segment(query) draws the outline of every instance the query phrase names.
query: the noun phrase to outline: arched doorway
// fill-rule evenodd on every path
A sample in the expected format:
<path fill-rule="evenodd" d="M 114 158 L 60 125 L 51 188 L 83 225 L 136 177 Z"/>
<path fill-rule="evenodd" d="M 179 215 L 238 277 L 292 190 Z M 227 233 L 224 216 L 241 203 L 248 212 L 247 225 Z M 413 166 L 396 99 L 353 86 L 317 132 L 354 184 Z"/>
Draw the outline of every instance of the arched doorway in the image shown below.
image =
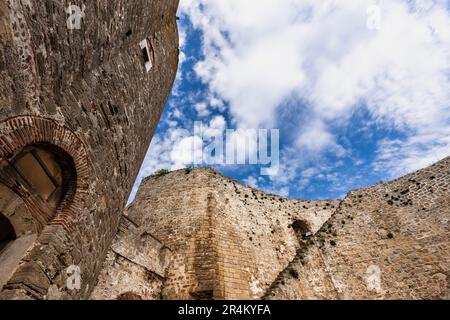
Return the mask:
<path fill-rule="evenodd" d="M 46 144 L 41 144 L 24 147 L 9 159 L 2 159 L 0 165 L 0 289 L 5 285 L 16 269 L 22 259 L 33 245 L 41 231 L 55 216 L 62 203 L 70 201 L 70 197 L 74 194 L 76 186 L 76 172 L 72 158 L 58 147 Z"/>
<path fill-rule="evenodd" d="M 31 247 L 37 237 L 37 228 L 34 220 L 30 214 L 23 200 L 9 188 L 0 183 L 0 290 L 12 275 L 21 259 Z"/>
<path fill-rule="evenodd" d="M 9 219 L 0 212 L 0 253 L 1 253 L 8 243 L 16 239 L 16 236 L 14 228 Z"/>

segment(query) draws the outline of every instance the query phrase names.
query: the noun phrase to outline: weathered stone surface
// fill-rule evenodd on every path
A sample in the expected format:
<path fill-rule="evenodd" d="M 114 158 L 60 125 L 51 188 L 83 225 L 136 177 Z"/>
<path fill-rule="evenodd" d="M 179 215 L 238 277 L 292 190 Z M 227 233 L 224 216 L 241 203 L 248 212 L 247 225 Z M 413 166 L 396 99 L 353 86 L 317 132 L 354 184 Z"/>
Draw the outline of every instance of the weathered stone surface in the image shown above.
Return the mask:
<path fill-rule="evenodd" d="M 170 250 L 163 245 L 159 240 L 155 238 L 147 231 L 145 226 L 141 227 L 123 215 L 119 229 L 108 255 L 102 271 L 99 277 L 99 282 L 92 293 L 91 298 L 96 300 L 109 299 L 116 299 L 124 295 L 126 296 L 130 293 L 140 296 L 143 299 L 149 300 L 160 299 L 162 287 L 170 257 Z"/>
<path fill-rule="evenodd" d="M 450 157 L 428 168 L 414 173 L 392 182 L 352 192 L 348 196 L 339 206 L 337 211 L 318 233 L 297 252 L 296 259 L 285 269 L 267 292 L 265 297 L 274 299 L 450 299 L 450 290 L 449 281 L 450 259 Z M 298 272 L 298 280 L 288 273 L 291 268 Z"/>
<path fill-rule="evenodd" d="M 187 175 L 184 169 L 161 177 L 151 177 L 144 180 L 134 203 L 127 208 L 125 215 L 141 228 L 161 241 L 171 252 L 161 294 L 162 299 L 200 299 L 219 298 L 232 299 L 261 297 L 277 275 L 294 258 L 298 245 L 297 236 L 291 225 L 296 221 L 305 221 L 312 232 L 316 231 L 328 220 L 339 202 L 333 201 L 306 201 L 288 200 L 245 187 L 209 169 L 196 169 Z M 134 241 L 130 241 L 129 245 L 133 246 Z M 119 238 L 126 239 L 120 233 Z M 106 270 L 111 270 L 107 264 Z M 141 284 L 141 278 L 136 281 Z"/>
<path fill-rule="evenodd" d="M 168 96 L 176 74 L 178 59 L 178 38 L 175 13 L 179 0 L 114 1 L 104 0 L 87 1 L 71 0 L 54 1 L 50 0 L 0 0 L 0 162 L 7 159 L 28 144 L 47 143 L 61 147 L 76 161 L 77 185 L 73 201 L 62 203 L 56 217 L 46 217 L 45 222 L 52 220 L 41 233 L 29 255 L 19 267 L 9 283 L 4 286 L 0 298 L 23 297 L 27 295 L 33 298 L 82 298 L 90 295 L 119 224 L 120 217 Z M 82 290 L 66 290 L 66 268 L 72 264 L 81 267 Z M 85 8 L 80 30 L 68 30 L 66 21 L 69 16 L 66 11 L 70 4 Z M 146 38 L 152 47 L 153 68 L 147 73 L 139 43 Z M 29 276 L 29 269 L 44 274 L 36 278 Z"/>
<path fill-rule="evenodd" d="M 144 281 L 143 276 L 129 277 L 131 282 L 121 288 L 125 293 L 145 286 L 154 290 L 160 288 L 160 294 L 151 290 L 153 297 L 168 299 L 429 299 L 449 299 L 448 277 L 450 268 L 449 238 L 450 198 L 450 157 L 435 165 L 392 182 L 352 192 L 342 201 L 312 201 L 288 200 L 242 186 L 210 169 L 195 169 L 191 172 L 181 170 L 159 177 L 150 177 L 143 181 L 134 203 L 126 209 L 125 215 L 143 230 L 157 238 L 170 249 L 171 254 L 164 278 Z M 109 277 L 100 282 L 100 286 L 117 281 L 122 273 L 134 274 L 137 264 L 111 266 L 108 262 L 102 274 L 108 271 Z M 133 233 L 129 230 L 118 235 L 116 241 L 122 246 L 134 246 Z M 103 299 L 114 299 L 118 293 L 103 291 L 103 295 L 94 296 Z M 375 276 L 379 269 L 381 276 L 379 282 Z M 302 236 L 309 231 L 312 235 Z"/>

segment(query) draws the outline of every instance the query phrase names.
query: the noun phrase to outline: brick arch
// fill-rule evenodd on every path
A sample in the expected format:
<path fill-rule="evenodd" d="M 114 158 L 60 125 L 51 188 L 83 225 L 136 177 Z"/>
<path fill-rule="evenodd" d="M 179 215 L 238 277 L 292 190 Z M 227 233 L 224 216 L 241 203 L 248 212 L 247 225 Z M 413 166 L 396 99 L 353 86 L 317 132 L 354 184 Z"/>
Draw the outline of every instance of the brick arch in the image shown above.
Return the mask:
<path fill-rule="evenodd" d="M 25 147 L 33 145 L 46 144 L 60 149 L 72 158 L 75 170 L 74 181 L 75 188 L 66 195 L 62 200 L 56 211 L 55 217 L 44 222 L 54 225 L 60 225 L 67 231 L 73 231 L 75 221 L 76 221 L 82 208 L 83 199 L 88 192 L 89 182 L 90 161 L 84 145 L 74 132 L 53 120 L 45 118 L 33 116 L 19 116 L 0 122 L 0 163 L 6 160 L 10 160 Z M 20 186 L 15 185 L 15 181 L 2 181 L 7 185 L 23 196 L 26 204 L 33 210 L 33 204 L 39 200 L 20 189 Z M 37 211 L 36 215 L 42 214 Z"/>

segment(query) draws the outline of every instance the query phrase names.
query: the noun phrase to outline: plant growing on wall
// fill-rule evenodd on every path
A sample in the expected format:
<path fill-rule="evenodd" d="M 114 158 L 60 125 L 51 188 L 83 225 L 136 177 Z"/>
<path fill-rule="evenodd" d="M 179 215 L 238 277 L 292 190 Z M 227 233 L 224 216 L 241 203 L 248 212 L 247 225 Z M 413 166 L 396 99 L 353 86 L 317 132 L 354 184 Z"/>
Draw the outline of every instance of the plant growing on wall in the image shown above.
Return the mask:
<path fill-rule="evenodd" d="M 167 169 L 159 169 L 161 170 L 157 170 L 154 174 L 155 177 L 158 177 L 163 176 L 171 172 Z"/>

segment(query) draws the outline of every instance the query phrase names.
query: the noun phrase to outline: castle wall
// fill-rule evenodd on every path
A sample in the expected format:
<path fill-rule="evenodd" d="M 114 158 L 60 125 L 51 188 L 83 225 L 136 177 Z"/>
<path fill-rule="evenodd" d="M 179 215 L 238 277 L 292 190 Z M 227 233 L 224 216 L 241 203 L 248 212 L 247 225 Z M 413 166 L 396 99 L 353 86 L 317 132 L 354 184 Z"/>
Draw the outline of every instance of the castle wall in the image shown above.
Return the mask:
<path fill-rule="evenodd" d="M 46 143 L 57 146 L 74 158 L 77 172 L 76 189 L 70 202 L 62 204 L 55 218 L 44 228 L 37 241 L 0 294 L 0 298 L 76 298 L 89 296 L 118 226 L 120 217 L 174 81 L 178 60 L 178 38 L 175 15 L 178 0 L 115 1 L 99 0 L 86 2 L 80 30 L 68 30 L 66 22 L 69 3 L 82 7 L 81 1 L 1 0 L 0 8 L 0 161 L 7 160 L 25 146 L 40 143 Z M 70 265 L 80 266 L 82 279 L 80 291 L 66 289 L 67 269 Z M 146 38 L 153 51 L 149 53 L 154 67 L 148 73 L 139 43 Z"/>
<path fill-rule="evenodd" d="M 178 175 L 171 174 L 161 177 L 148 178 L 143 181 L 134 201 L 126 210 L 125 214 L 152 235 L 160 240 L 171 252 L 169 265 L 166 271 L 164 286 L 161 296 L 165 299 L 191 299 L 190 291 L 206 294 L 214 288 L 215 255 L 211 232 L 213 231 L 211 219 L 211 215 L 207 213 L 209 193 L 213 191 L 213 187 L 208 176 L 202 173 L 197 174 L 195 178 L 180 171 Z"/>
<path fill-rule="evenodd" d="M 270 299 L 449 299 L 450 289 L 450 230 L 449 226 L 450 210 L 450 157 L 428 168 L 389 183 L 351 192 L 333 216 L 316 236 L 304 245 L 304 249 L 298 252 L 297 257 L 278 278 L 266 295 Z M 299 274 L 294 277 L 291 270 L 295 270 Z"/>
<path fill-rule="evenodd" d="M 101 273 L 98 279 L 98 283 L 91 295 L 90 299 L 98 300 L 115 299 L 128 293 L 132 293 L 133 295 L 145 300 L 155 300 L 161 298 L 161 292 L 171 253 L 169 249 L 157 239 L 147 232 L 146 227 L 143 228 L 127 217 L 123 216 L 120 223 L 119 230 L 108 253 Z"/>
<path fill-rule="evenodd" d="M 142 182 L 134 203 L 127 208 L 125 215 L 147 232 L 162 242 L 171 252 L 161 295 L 165 299 L 253 299 L 260 298 L 278 275 L 295 256 L 300 240 L 291 225 L 296 221 L 305 221 L 313 233 L 317 231 L 331 215 L 338 203 L 334 201 L 304 201 L 288 200 L 243 186 L 209 169 L 196 169 L 191 172 L 182 170 L 159 177 L 149 177 Z"/>
<path fill-rule="evenodd" d="M 270 195 L 255 189 L 246 187 L 218 175 L 216 179 L 216 197 L 218 201 L 218 215 L 216 228 L 218 232 L 221 246 L 220 257 L 225 260 L 221 266 L 223 271 L 223 281 L 226 287 L 225 297 L 235 299 L 250 298 L 254 299 L 261 298 L 273 281 L 295 256 L 296 252 L 300 245 L 299 240 L 300 235 L 295 232 L 293 225 L 296 221 L 304 222 L 311 233 L 315 233 L 331 216 L 340 201 L 312 201 L 288 200 L 278 196 Z"/>
<path fill-rule="evenodd" d="M 147 286 L 159 288 L 159 296 L 154 292 L 157 299 L 425 299 L 448 299 L 450 261 L 449 250 L 450 184 L 450 157 L 428 168 L 391 182 L 351 192 L 343 201 L 310 201 L 288 200 L 243 186 L 210 169 L 181 170 L 157 177 L 149 177 L 143 181 L 134 203 L 127 208 L 124 215 L 139 226 L 139 234 L 151 234 L 170 250 L 162 278 L 147 281 Z M 130 279 L 129 288 L 139 288 L 143 278 Z M 118 265 L 116 269 L 122 272 L 131 270 L 129 266 Z M 296 226 L 300 222 L 304 229 L 300 235 Z M 133 246 L 134 241 L 126 240 L 122 242 Z M 115 296 L 103 295 L 104 300 Z M 103 287 L 106 281 L 100 281 L 99 286 Z M 119 238 L 126 239 L 122 234 Z"/>

